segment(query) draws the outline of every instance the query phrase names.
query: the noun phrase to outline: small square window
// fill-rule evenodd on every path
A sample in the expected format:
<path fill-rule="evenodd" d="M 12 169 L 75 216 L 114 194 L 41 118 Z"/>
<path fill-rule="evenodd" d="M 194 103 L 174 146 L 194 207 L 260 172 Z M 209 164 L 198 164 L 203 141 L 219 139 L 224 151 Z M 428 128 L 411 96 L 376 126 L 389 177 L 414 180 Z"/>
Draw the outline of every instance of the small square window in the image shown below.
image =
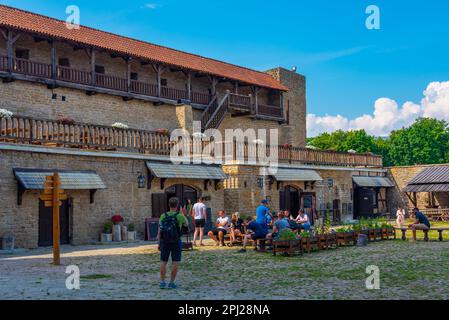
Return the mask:
<path fill-rule="evenodd" d="M 168 86 L 168 82 L 167 79 L 161 79 L 161 86 L 165 86 L 164 87 Z"/>
<path fill-rule="evenodd" d="M 15 54 L 16 52 L 16 58 L 21 59 L 29 60 L 30 56 L 30 51 L 27 49 L 16 49 Z"/>
<path fill-rule="evenodd" d="M 134 72 L 131 72 L 130 76 L 131 80 L 133 80 L 137 81 L 138 79 L 138 73 Z"/>
<path fill-rule="evenodd" d="M 58 66 L 66 67 L 70 67 L 70 62 L 68 58 L 59 58 L 58 64 L 60 65 Z"/>
<path fill-rule="evenodd" d="M 95 73 L 101 74 L 105 74 L 105 67 L 100 65 L 96 65 L 95 68 Z"/>

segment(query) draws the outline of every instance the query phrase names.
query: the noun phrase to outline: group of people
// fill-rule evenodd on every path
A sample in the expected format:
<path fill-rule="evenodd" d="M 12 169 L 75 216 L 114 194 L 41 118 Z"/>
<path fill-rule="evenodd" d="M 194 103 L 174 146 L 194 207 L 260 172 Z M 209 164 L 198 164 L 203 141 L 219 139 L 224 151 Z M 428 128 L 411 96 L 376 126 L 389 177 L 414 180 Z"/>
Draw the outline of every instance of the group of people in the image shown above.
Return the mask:
<path fill-rule="evenodd" d="M 430 229 L 431 226 L 428 217 L 425 216 L 418 208 L 414 208 L 411 213 L 410 217 L 414 220 L 412 224 L 408 225 L 408 226 L 412 231 L 413 235 L 413 239 L 416 240 L 416 230 L 426 230 Z M 397 227 L 402 228 L 404 227 L 405 221 L 405 211 L 403 207 L 399 207 L 396 213 L 396 221 Z"/>

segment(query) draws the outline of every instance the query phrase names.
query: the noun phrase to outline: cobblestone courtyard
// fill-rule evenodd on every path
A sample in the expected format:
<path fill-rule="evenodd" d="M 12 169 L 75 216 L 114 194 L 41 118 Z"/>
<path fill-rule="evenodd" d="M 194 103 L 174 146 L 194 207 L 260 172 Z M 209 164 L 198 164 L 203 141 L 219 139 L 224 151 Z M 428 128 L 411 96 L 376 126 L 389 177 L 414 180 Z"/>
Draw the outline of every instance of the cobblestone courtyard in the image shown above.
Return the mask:
<path fill-rule="evenodd" d="M 280 256 L 274 257 L 268 253 L 257 253 L 250 250 L 245 254 L 238 254 L 236 248 L 217 248 L 210 243 L 202 249 L 184 253 L 184 259 L 178 280 L 180 288 L 176 290 L 159 290 L 158 285 L 158 254 L 156 245 L 140 244 L 117 246 L 103 246 L 63 247 L 62 266 L 56 267 L 51 265 L 51 249 L 32 250 L 13 255 L 0 255 L 0 299 L 271 299 L 449 299 L 449 242 L 416 242 L 389 241 L 371 244 L 364 248 L 350 247 L 312 253 L 290 258 Z M 65 286 L 65 270 L 68 265 L 79 265 L 81 276 L 81 289 L 76 291 L 68 291 Z M 381 271 L 380 290 L 369 290 L 365 289 L 366 269 L 367 265 L 377 265 Z"/>

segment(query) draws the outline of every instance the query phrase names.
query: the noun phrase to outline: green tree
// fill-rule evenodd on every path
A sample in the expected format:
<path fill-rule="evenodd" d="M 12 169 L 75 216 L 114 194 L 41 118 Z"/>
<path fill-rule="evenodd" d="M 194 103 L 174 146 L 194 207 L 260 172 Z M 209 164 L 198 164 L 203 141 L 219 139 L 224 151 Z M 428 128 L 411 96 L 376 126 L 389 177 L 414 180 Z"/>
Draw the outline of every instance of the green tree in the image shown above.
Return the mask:
<path fill-rule="evenodd" d="M 367 134 L 365 130 L 361 130 L 347 131 L 338 130 L 330 134 L 328 133 L 324 133 L 316 137 L 309 139 L 309 144 L 317 148 L 324 150 L 333 150 L 337 151 L 346 152 L 350 150 L 354 150 L 360 153 L 370 152 L 374 153 L 377 149 L 374 137 Z"/>
<path fill-rule="evenodd" d="M 438 120 L 431 118 L 422 118 L 417 120 L 414 124 L 409 127 L 394 131 L 390 134 L 390 139 L 388 156 L 392 165 L 398 166 L 401 165 L 428 164 L 435 164 L 444 163 L 449 161 L 449 132 L 448 123 L 443 120 Z"/>

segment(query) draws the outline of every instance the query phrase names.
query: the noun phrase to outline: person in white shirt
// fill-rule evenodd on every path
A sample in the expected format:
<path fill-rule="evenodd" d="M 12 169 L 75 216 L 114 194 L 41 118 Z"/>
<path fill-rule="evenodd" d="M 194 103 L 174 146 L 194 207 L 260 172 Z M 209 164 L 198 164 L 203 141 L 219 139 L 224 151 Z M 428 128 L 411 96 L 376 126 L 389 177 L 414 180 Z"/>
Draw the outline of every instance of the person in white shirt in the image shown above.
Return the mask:
<path fill-rule="evenodd" d="M 405 210 L 401 207 L 399 207 L 396 213 L 396 223 L 399 228 L 402 228 L 404 224 L 405 220 Z"/>
<path fill-rule="evenodd" d="M 194 219 L 195 229 L 193 239 L 193 245 L 196 246 L 196 240 L 199 232 L 200 242 L 200 246 L 204 246 L 203 241 L 204 232 L 204 228 L 206 223 L 207 215 L 207 209 L 205 204 L 203 203 L 204 199 L 200 197 L 193 207 L 192 213 L 193 217 L 192 218 Z"/>
<path fill-rule="evenodd" d="M 219 216 L 216 222 L 216 228 L 211 231 L 209 231 L 208 236 L 215 241 L 216 245 L 219 246 L 224 246 L 224 237 L 228 232 L 229 227 L 230 223 L 230 219 L 226 216 L 224 211 L 219 211 L 218 216 L 219 214 Z"/>

